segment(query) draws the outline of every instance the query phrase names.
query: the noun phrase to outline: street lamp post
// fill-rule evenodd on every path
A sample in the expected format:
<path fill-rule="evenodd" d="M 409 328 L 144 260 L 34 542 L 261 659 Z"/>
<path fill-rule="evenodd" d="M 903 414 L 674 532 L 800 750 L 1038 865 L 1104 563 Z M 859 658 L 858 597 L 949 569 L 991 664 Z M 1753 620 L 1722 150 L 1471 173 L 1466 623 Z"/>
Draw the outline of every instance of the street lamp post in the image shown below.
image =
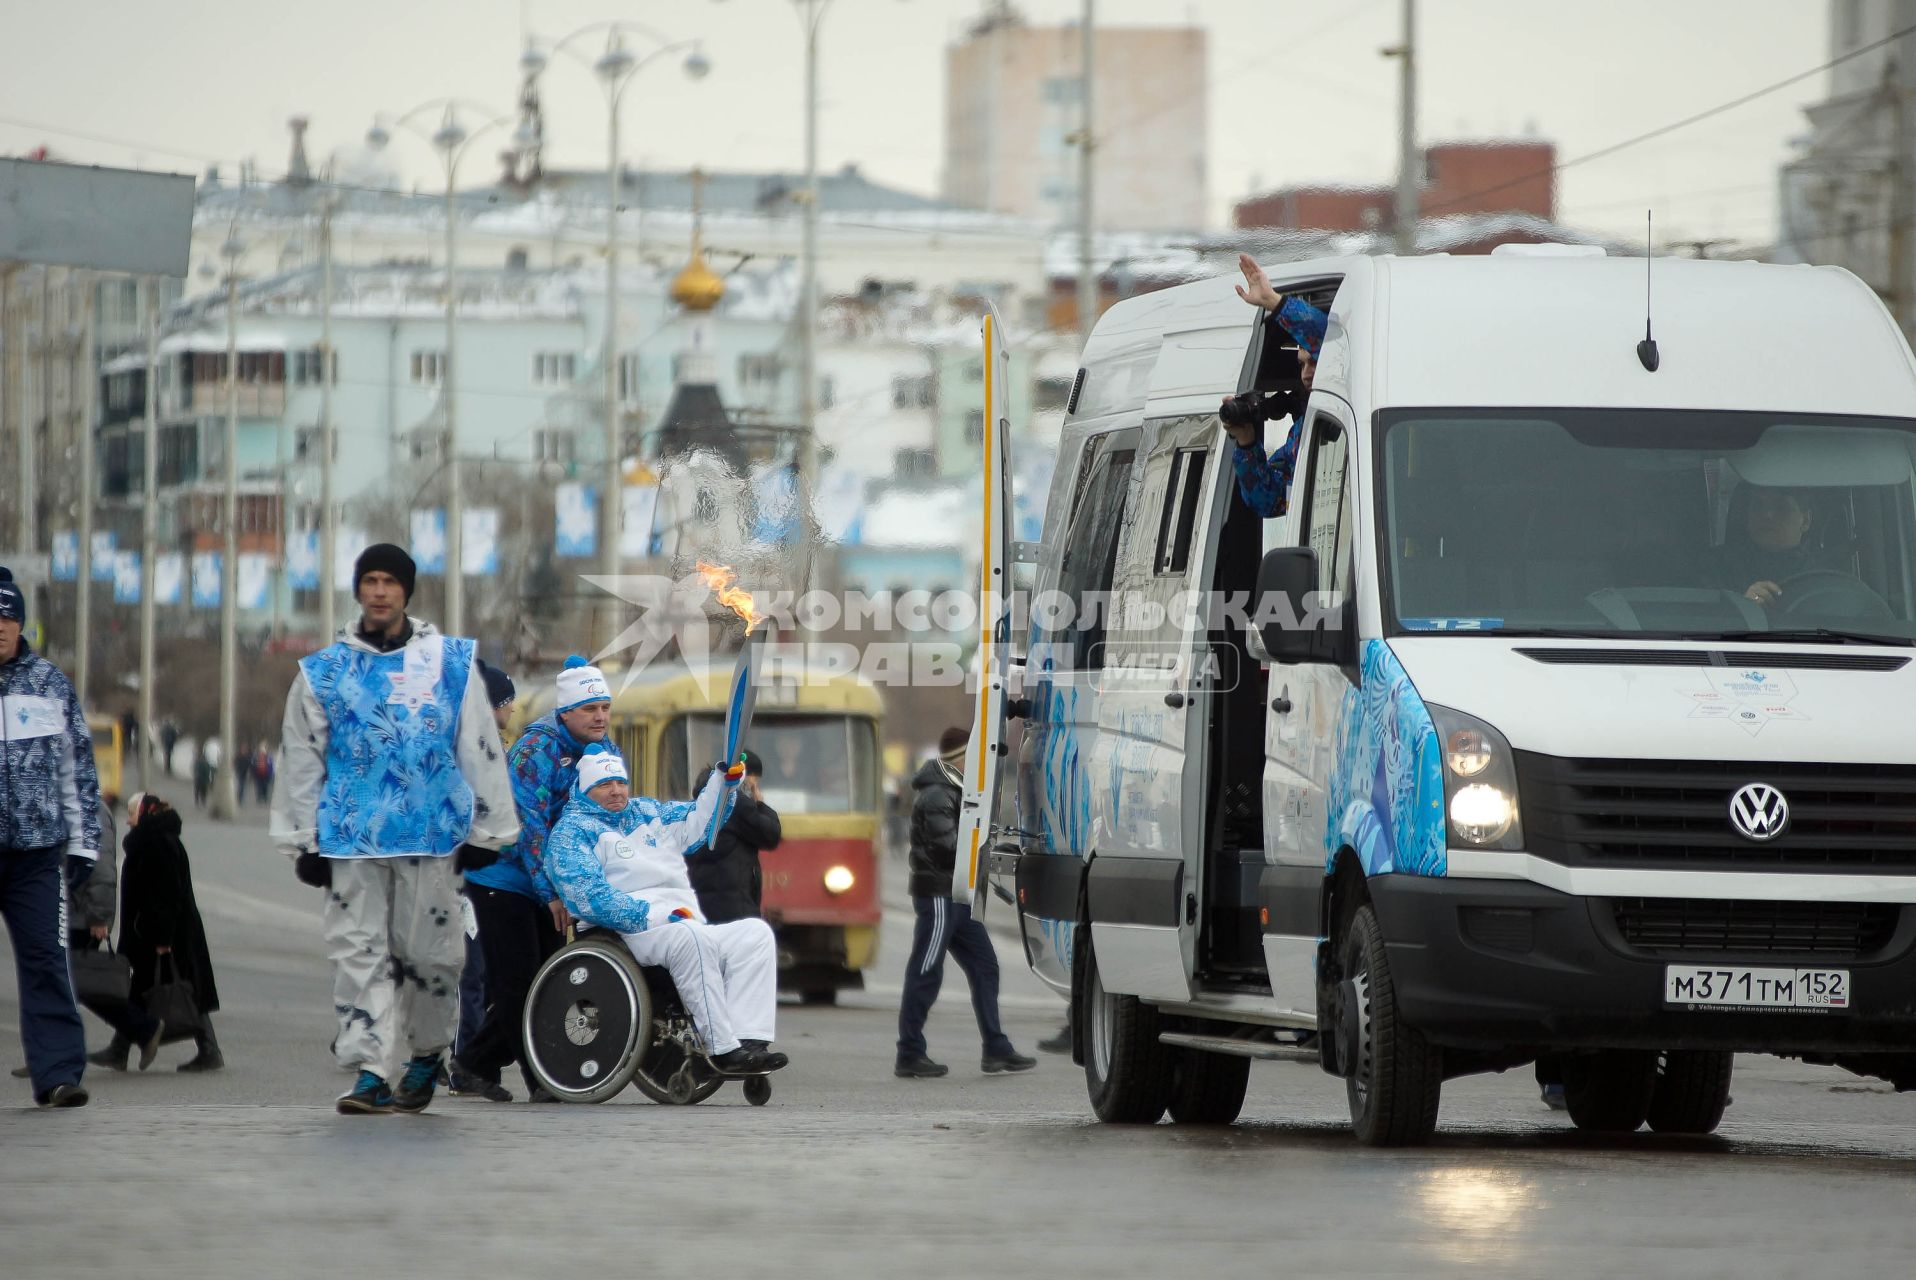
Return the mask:
<path fill-rule="evenodd" d="M 600 575 L 609 578 L 618 576 L 622 567 L 619 545 L 622 519 L 623 451 L 618 375 L 620 359 L 618 217 L 621 205 L 620 138 L 620 106 L 625 88 L 641 69 L 663 55 L 688 50 L 683 66 L 689 79 L 701 79 L 711 68 L 697 41 L 674 42 L 637 23 L 610 21 L 587 25 L 555 42 L 548 51 L 529 44 L 520 62 L 533 75 L 542 74 L 552 52 L 570 52 L 573 40 L 601 30 L 608 34 L 605 51 L 589 65 L 605 92 L 607 103 L 607 165 L 608 205 L 605 229 L 605 294 L 602 330 L 602 369 L 604 470 L 601 485 L 599 545 Z M 609 645 L 617 634 L 617 598 L 608 593 L 602 616 L 600 645 Z M 623 36 L 629 32 L 637 33 L 657 45 L 641 59 L 624 48 Z"/>
<path fill-rule="evenodd" d="M 459 101 L 440 98 L 420 105 L 396 118 L 392 123 L 426 139 L 441 153 L 445 176 L 444 199 L 446 283 L 445 306 L 445 349 L 440 359 L 441 403 L 444 413 L 443 450 L 447 471 L 445 586 L 446 632 L 456 636 L 464 633 L 463 575 L 463 488 L 458 446 L 456 349 L 458 317 L 456 183 L 458 165 L 468 147 L 483 133 L 513 118 L 502 114 L 469 132 L 458 117 Z M 391 141 L 391 130 L 375 122 L 366 139 L 374 149 L 382 149 Z M 417 117 L 430 110 L 443 110 L 438 127 L 429 134 L 415 122 Z"/>
<path fill-rule="evenodd" d="M 333 296 L 332 220 L 337 200 L 330 186 L 322 198 L 320 226 L 321 279 L 320 406 L 320 502 L 321 506 L 320 559 L 321 642 L 330 644 L 335 630 L 337 519 L 334 504 L 334 432 L 332 398 L 334 359 L 331 327 Z"/>
<path fill-rule="evenodd" d="M 794 0 L 805 32 L 805 191 L 802 221 L 802 268 L 800 316 L 800 424 L 798 491 L 799 512 L 808 516 L 816 486 L 816 445 L 817 384 L 816 353 L 819 300 L 817 261 L 818 179 L 818 33 L 830 0 Z M 807 556 L 803 587 L 810 588 L 811 562 Z"/>
<path fill-rule="evenodd" d="M 144 411 L 143 494 L 141 551 L 139 729 L 138 760 L 140 784 L 143 790 L 151 787 L 148 771 L 153 745 L 156 624 L 157 489 L 159 440 L 157 423 L 159 359 L 159 277 L 150 277 L 144 284 L 145 317 L 148 337 Z"/>

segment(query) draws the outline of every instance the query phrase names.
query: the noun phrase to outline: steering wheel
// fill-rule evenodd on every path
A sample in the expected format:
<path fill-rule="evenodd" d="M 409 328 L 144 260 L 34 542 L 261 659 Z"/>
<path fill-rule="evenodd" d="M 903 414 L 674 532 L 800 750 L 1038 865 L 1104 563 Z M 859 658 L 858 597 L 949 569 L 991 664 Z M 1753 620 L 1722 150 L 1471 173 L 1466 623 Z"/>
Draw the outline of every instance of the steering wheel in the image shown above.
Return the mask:
<path fill-rule="evenodd" d="M 1882 596 L 1855 576 L 1840 571 L 1818 569 L 1792 575 L 1778 584 L 1781 591 L 1781 612 L 1786 615 L 1819 613 L 1835 619 L 1865 619 L 1888 620 L 1894 618 L 1894 610 Z"/>

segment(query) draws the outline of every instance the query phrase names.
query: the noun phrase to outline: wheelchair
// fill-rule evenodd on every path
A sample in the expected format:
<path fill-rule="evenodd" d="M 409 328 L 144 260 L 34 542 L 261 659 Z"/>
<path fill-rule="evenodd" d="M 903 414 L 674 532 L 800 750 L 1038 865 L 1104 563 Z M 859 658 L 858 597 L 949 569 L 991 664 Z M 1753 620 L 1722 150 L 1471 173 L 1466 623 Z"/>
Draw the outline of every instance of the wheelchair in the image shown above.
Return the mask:
<path fill-rule="evenodd" d="M 639 965 L 616 932 L 595 929 L 582 931 L 542 966 L 534 978 L 523 1016 L 523 1042 L 532 1075 L 557 1098 L 568 1103 L 600 1103 L 616 1096 L 630 1084 L 659 1105 L 695 1105 L 714 1095 L 727 1080 L 713 1069 L 703 1043 L 666 967 Z M 745 1099 L 753 1106 L 765 1105 L 772 1093 L 768 1077 L 751 1077 L 743 1081 Z"/>

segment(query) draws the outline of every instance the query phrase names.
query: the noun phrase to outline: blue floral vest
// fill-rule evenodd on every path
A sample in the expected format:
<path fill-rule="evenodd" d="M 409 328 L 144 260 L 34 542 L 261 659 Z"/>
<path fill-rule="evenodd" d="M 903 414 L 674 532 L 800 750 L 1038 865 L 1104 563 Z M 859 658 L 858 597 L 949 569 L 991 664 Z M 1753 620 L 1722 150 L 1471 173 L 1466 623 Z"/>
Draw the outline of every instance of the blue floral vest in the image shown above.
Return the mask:
<path fill-rule="evenodd" d="M 454 852 L 470 833 L 474 796 L 460 769 L 457 749 L 461 709 L 473 663 L 474 641 L 433 635 L 415 638 L 399 650 L 378 654 L 337 642 L 300 662 L 330 726 L 325 776 L 318 805 L 318 846 L 323 855 L 334 857 L 446 856 Z"/>

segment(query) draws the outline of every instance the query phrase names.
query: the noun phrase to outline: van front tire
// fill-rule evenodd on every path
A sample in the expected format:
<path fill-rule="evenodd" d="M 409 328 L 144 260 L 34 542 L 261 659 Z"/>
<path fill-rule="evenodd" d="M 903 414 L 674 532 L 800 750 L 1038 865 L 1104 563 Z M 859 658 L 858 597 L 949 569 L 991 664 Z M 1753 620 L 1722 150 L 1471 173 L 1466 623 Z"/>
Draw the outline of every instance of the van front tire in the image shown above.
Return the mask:
<path fill-rule="evenodd" d="M 1154 1124 L 1163 1116 L 1172 1098 L 1173 1070 L 1171 1050 L 1159 1041 L 1161 1019 L 1156 1009 L 1134 997 L 1105 993 L 1093 949 L 1086 945 L 1082 1007 L 1074 1012 L 1082 1018 L 1087 1091 L 1094 1113 L 1101 1122 L 1119 1124 Z"/>
<path fill-rule="evenodd" d="M 1728 1051 L 1670 1051 L 1661 1055 L 1655 1085 L 1647 1115 L 1649 1127 L 1657 1133 L 1701 1135 L 1715 1131 L 1729 1101 L 1734 1056 Z"/>
<path fill-rule="evenodd" d="M 1342 950 L 1342 979 L 1337 1004 L 1340 1057 L 1348 1068 L 1346 1083 L 1354 1136 L 1366 1146 L 1409 1146 L 1425 1144 L 1436 1130 L 1443 1077 L 1442 1052 L 1402 1020 L 1380 926 L 1373 908 L 1366 903 L 1352 915 Z"/>
<path fill-rule="evenodd" d="M 1578 1129 L 1594 1133 L 1625 1134 L 1637 1131 L 1648 1118 L 1658 1080 L 1656 1053 L 1636 1050 L 1607 1050 L 1565 1058 L 1562 1065 L 1567 1112 Z"/>

